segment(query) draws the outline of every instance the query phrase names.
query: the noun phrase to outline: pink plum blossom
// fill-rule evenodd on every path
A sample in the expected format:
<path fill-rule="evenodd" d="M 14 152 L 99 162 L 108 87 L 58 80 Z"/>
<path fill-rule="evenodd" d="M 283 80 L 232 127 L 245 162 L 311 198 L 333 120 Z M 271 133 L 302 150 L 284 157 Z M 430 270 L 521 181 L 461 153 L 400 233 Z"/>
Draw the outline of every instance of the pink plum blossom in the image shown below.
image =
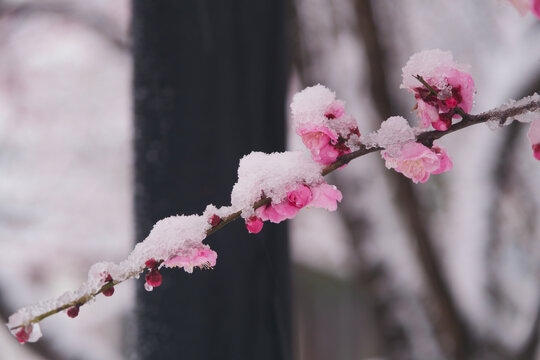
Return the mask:
<path fill-rule="evenodd" d="M 336 119 L 340 118 L 345 114 L 344 103 L 343 101 L 339 100 L 334 100 L 328 107 L 325 112 L 325 117 L 329 119 Z"/>
<path fill-rule="evenodd" d="M 257 215 L 264 221 L 268 220 L 274 223 L 278 223 L 286 219 L 291 219 L 295 217 L 299 210 L 309 204 L 313 197 L 311 189 L 307 186 L 303 184 L 298 184 L 296 188 L 288 193 L 285 199 L 281 202 L 277 204 L 271 204 L 260 207 L 256 211 Z"/>
<path fill-rule="evenodd" d="M 540 119 L 536 119 L 538 120 L 533 121 L 527 134 L 527 136 L 530 142 L 533 152 L 534 157 L 538 160 L 540 161 Z"/>
<path fill-rule="evenodd" d="M 281 202 L 282 203 L 265 205 L 261 207 L 256 210 L 256 214 L 264 221 L 270 220 L 268 221 L 275 223 L 279 223 L 284 220 L 291 219 L 295 217 L 299 210 L 298 208 L 288 202 L 288 200 Z"/>
<path fill-rule="evenodd" d="M 449 157 L 446 152 L 443 148 L 437 146 L 433 146 L 431 149 L 437 156 L 439 158 L 440 164 L 438 169 L 430 173 L 435 174 L 439 174 L 451 170 L 453 166 L 453 162 L 452 161 Z"/>
<path fill-rule="evenodd" d="M 473 79 L 467 71 L 467 66 L 455 63 L 450 53 L 439 50 L 427 50 L 413 55 L 403 69 L 403 82 L 401 87 L 407 89 L 414 94 L 417 103 L 416 107 L 421 126 L 425 128 L 431 125 L 437 130 L 443 131 L 448 129 L 452 123 L 452 119 L 461 117 L 457 112 L 457 107 L 467 113 L 471 111 L 473 104 L 475 87 Z M 430 88 L 424 85 L 414 77 L 418 75 L 422 77 Z"/>
<path fill-rule="evenodd" d="M 327 209 L 334 212 L 337 208 L 337 202 L 342 200 L 342 193 L 334 186 L 329 185 L 325 183 L 322 183 L 311 187 L 300 183 L 294 190 L 287 193 L 287 197 L 281 202 L 277 204 L 272 203 L 261 207 L 256 210 L 256 214 L 264 221 L 268 220 L 274 223 L 278 223 L 286 219 L 290 219 L 294 218 L 301 208 L 308 206 Z"/>
<path fill-rule="evenodd" d="M 323 183 L 319 185 L 312 188 L 313 199 L 309 205 L 318 208 L 323 208 L 330 211 L 335 211 L 337 208 L 337 202 L 341 202 L 343 197 L 341 192 L 334 186 L 326 183 Z"/>
<path fill-rule="evenodd" d="M 299 184 L 296 189 L 287 193 L 287 197 L 288 203 L 294 206 L 299 209 L 303 208 L 305 206 L 310 203 L 313 197 L 311 189 L 307 186 L 303 184 Z"/>
<path fill-rule="evenodd" d="M 296 133 L 301 137 L 304 144 L 310 150 L 313 160 L 324 165 L 328 165 L 336 161 L 338 157 L 351 152 L 348 142 L 353 135 L 360 137 L 356 120 L 351 116 L 345 114 L 345 102 L 335 99 L 335 94 L 328 89 L 321 85 L 316 85 L 305 89 L 294 96 L 291 106 L 293 120 L 295 124 Z"/>
<path fill-rule="evenodd" d="M 304 144 L 311 152 L 313 160 L 324 165 L 328 165 L 334 162 L 338 157 L 351 152 L 350 148 L 345 144 L 348 139 L 336 135 L 334 131 L 324 126 L 317 126 L 313 128 L 300 128 L 297 132 L 301 137 Z M 349 135 L 355 134 L 359 135 L 358 127 L 350 128 Z"/>
<path fill-rule="evenodd" d="M 207 244 L 198 243 L 191 246 L 189 246 L 183 249 L 175 255 L 163 262 L 163 266 L 171 268 L 174 267 L 184 268 L 185 272 L 192 273 L 194 267 L 209 268 L 215 266 L 217 258 L 217 253 L 211 249 Z"/>
<path fill-rule="evenodd" d="M 392 168 L 409 178 L 415 183 L 419 182 L 424 183 L 429 179 L 430 174 L 437 174 L 448 171 L 452 168 L 452 163 L 444 150 L 435 146 L 433 150 L 419 143 L 411 142 L 402 146 L 399 156 L 391 156 L 389 152 L 383 150 L 382 155 L 386 162 L 386 167 L 390 169 Z"/>
<path fill-rule="evenodd" d="M 17 339 L 21 344 L 28 342 L 36 342 L 42 335 L 40 327 L 38 323 L 32 324 L 33 323 L 25 324 L 23 322 L 23 317 L 21 313 L 15 313 L 9 317 L 7 325 L 11 332 Z"/>
<path fill-rule="evenodd" d="M 340 151 L 335 148 L 338 139 L 337 135 L 330 130 L 330 129 L 323 126 L 317 126 L 313 128 L 301 128 L 298 132 L 301 137 L 304 144 L 311 152 L 313 160 L 324 165 L 332 164 L 340 155 Z"/>
<path fill-rule="evenodd" d="M 258 233 L 262 230 L 263 226 L 263 220 L 257 216 L 253 216 L 245 220 L 246 227 L 249 233 L 254 233 L 254 234 Z"/>

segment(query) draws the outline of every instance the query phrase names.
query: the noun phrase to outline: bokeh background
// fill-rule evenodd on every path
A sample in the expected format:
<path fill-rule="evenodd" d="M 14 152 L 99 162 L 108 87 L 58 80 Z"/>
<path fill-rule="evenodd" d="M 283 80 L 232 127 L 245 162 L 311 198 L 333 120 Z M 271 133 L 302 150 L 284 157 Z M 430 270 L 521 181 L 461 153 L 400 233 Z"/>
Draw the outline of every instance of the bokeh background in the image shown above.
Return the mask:
<path fill-rule="evenodd" d="M 453 359 L 472 348 L 478 359 L 539 359 L 540 285 L 540 166 L 533 158 L 525 135 L 527 127 L 516 124 L 501 130 L 492 130 L 482 124 L 441 139 L 455 163 L 453 171 L 432 177 L 427 184 L 417 185 L 387 169 L 377 154 L 368 155 L 329 176 L 345 196 L 337 213 L 306 209 L 289 224 L 293 265 L 293 346 L 295 359 Z M 129 253 L 133 243 L 132 167 L 130 3 L 124 0 L 82 2 L 54 0 L 2 1 L 0 7 L 0 313 L 5 318 L 18 308 L 79 286 L 91 264 L 103 260 L 119 261 Z M 522 17 L 506 1 L 346 0 L 298 0 L 288 3 L 289 95 L 316 82 L 332 88 L 347 104 L 347 111 L 355 116 L 363 134 L 375 130 L 387 116 L 401 114 L 414 123 L 413 98 L 399 87 L 402 66 L 415 51 L 432 48 L 451 50 L 458 61 L 470 64 L 477 87 L 475 113 L 540 90 L 540 21 L 531 15 Z M 45 338 L 35 345 L 19 346 L 6 329 L 0 331 L 0 359 L 128 359 L 134 301 L 133 282 L 119 285 L 115 295 L 84 308 L 76 322 L 60 314 L 42 322 Z M 287 141 L 290 150 L 303 147 L 292 131 Z"/>

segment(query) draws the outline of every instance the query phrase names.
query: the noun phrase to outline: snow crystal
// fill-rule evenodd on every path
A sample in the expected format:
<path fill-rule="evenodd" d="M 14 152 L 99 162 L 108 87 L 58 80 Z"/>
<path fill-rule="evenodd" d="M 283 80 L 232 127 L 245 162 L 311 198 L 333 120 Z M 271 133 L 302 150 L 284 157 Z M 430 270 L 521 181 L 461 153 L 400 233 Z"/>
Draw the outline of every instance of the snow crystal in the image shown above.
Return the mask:
<path fill-rule="evenodd" d="M 232 191 L 231 198 L 232 207 L 238 210 L 242 210 L 242 217 L 247 218 L 254 215 L 253 204 L 265 196 L 271 198 L 274 203 L 280 203 L 286 196 L 288 191 L 292 191 L 299 183 L 304 183 L 308 185 L 318 184 L 324 181 L 321 175 L 322 166 L 307 158 L 301 151 L 268 154 L 260 152 L 253 152 L 243 157 L 240 161 L 240 165 L 238 171 L 238 181 L 234 186 Z"/>
<path fill-rule="evenodd" d="M 467 73 L 471 67 L 469 65 L 457 64 L 454 60 L 451 52 L 438 49 L 433 50 L 425 50 L 413 55 L 402 69 L 402 81 L 401 88 L 409 89 L 419 87 L 420 83 L 414 76 L 419 75 L 427 79 L 432 78 L 444 79 L 446 76 L 445 71 L 453 68 Z M 446 84 L 439 84 L 441 89 Z"/>
<path fill-rule="evenodd" d="M 414 129 L 410 127 L 406 119 L 400 116 L 393 116 L 384 121 L 381 125 L 380 129 L 364 137 L 363 142 L 367 148 L 380 147 L 387 149 L 391 154 L 393 148 L 399 149 L 404 144 L 415 140 L 415 133 Z"/>

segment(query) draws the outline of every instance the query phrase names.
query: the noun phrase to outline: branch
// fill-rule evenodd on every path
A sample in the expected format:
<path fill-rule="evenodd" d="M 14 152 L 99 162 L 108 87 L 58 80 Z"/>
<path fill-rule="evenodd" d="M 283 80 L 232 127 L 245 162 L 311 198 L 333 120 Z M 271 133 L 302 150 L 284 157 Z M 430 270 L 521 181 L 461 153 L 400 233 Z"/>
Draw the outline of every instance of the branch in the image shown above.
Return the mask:
<path fill-rule="evenodd" d="M 466 115 L 464 119 L 460 122 L 455 124 L 445 131 L 429 131 L 419 134 L 415 140 L 425 145 L 430 144 L 435 140 L 455 131 L 490 120 L 498 120 L 501 124 L 505 122 L 507 118 L 536 110 L 540 108 L 540 100 L 534 100 L 520 106 L 503 109 L 496 109 L 477 115 Z M 34 324 L 50 316 L 73 307 L 79 307 L 87 303 L 98 295 L 112 288 L 116 285 L 123 282 L 128 279 L 136 277 L 141 273 L 149 269 L 145 265 L 124 275 L 123 279 L 113 280 L 108 282 L 102 286 L 96 291 L 85 295 L 65 304 L 30 319 L 29 323 Z M 383 148 L 377 146 L 368 148 L 364 145 L 360 144 L 359 149 L 355 151 L 340 157 L 333 163 L 322 169 L 321 173 L 323 176 L 332 172 L 355 159 L 373 152 L 383 150 Z M 237 211 L 223 217 L 221 222 L 217 225 L 208 229 L 205 233 L 207 237 L 214 233 L 230 223 L 240 218 L 242 211 Z M 271 202 L 271 198 L 264 197 L 253 205 L 253 209 L 256 209 Z M 21 325 L 10 328 L 10 330 L 16 330 L 24 325 Z"/>
<path fill-rule="evenodd" d="M 457 305 L 446 280 L 434 247 L 434 241 L 425 224 L 429 222 L 428 214 L 421 214 L 421 205 L 412 183 L 405 178 L 396 173 L 391 173 L 391 179 L 395 182 L 402 215 L 405 219 L 416 242 L 417 255 L 432 295 L 437 304 L 440 317 L 440 321 L 431 321 L 443 323 L 445 329 L 449 332 L 453 341 L 449 342 L 441 337 L 441 326 L 434 326 L 434 338 L 438 341 L 439 347 L 461 358 L 466 358 L 470 352 L 471 336 L 463 318 L 459 313 Z M 371 0 L 355 0 L 355 6 L 359 25 L 363 38 L 368 60 L 371 89 L 371 94 L 377 110 L 382 118 L 388 118 L 392 113 L 393 104 L 386 82 L 387 76 L 384 66 L 386 59 L 385 51 L 379 39 L 379 31 L 375 21 L 375 16 L 371 4 Z M 427 88 L 433 95 L 437 96 L 438 92 L 425 81 L 422 77 L 418 75 L 414 77 Z M 464 114 L 462 109 L 455 109 L 463 118 Z M 432 142 L 427 145 L 431 148 Z"/>

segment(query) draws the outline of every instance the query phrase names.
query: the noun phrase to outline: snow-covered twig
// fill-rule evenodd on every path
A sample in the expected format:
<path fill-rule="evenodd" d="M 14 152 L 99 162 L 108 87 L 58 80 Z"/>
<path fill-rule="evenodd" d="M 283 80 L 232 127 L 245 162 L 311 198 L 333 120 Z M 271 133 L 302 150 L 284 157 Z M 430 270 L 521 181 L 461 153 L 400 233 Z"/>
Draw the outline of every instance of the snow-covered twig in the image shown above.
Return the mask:
<path fill-rule="evenodd" d="M 163 259 L 153 263 L 146 262 L 144 266 L 133 267 L 125 274 L 116 274 L 112 277 L 105 271 L 101 273 L 102 277 L 97 287 L 94 283 L 95 290 L 83 294 L 68 301 L 63 300 L 74 296 L 64 296 L 51 301 L 37 304 L 37 309 L 44 306 L 52 308 L 39 314 L 24 318 L 23 314 L 34 314 L 30 308 L 24 308 L 18 311 L 21 316 L 12 318 L 8 327 L 15 333 L 41 321 L 46 318 L 60 312 L 74 308 L 77 309 L 95 298 L 98 294 L 112 295 L 115 286 L 130 278 L 138 277 L 142 273 L 146 271 L 153 272 L 163 265 Z M 505 105 L 477 115 L 466 114 L 461 121 L 454 124 L 445 131 L 437 131 L 437 130 L 421 132 L 416 136 L 416 141 L 428 147 L 433 145 L 433 141 L 446 135 L 473 125 L 491 121 L 502 125 L 507 123 L 508 118 L 523 116 L 528 113 L 540 111 L 540 97 L 536 94 L 509 105 Z M 353 160 L 373 152 L 384 150 L 389 146 L 367 146 L 359 142 L 356 150 L 338 157 L 335 161 L 321 169 L 320 175 L 324 176 L 342 167 Z M 222 210 L 218 219 L 214 225 L 209 224 L 202 235 L 203 239 L 219 230 L 228 224 L 242 217 L 246 209 L 234 209 L 230 207 Z M 251 211 L 267 206 L 272 203 L 272 197 L 265 196 L 253 203 Z M 195 265 L 204 266 L 206 262 Z M 51 304 L 58 304 L 58 306 L 51 306 Z M 72 311 L 73 317 L 77 315 Z M 152 233 L 147 239 L 151 239 Z M 137 247 L 132 254 L 136 252 Z"/>

